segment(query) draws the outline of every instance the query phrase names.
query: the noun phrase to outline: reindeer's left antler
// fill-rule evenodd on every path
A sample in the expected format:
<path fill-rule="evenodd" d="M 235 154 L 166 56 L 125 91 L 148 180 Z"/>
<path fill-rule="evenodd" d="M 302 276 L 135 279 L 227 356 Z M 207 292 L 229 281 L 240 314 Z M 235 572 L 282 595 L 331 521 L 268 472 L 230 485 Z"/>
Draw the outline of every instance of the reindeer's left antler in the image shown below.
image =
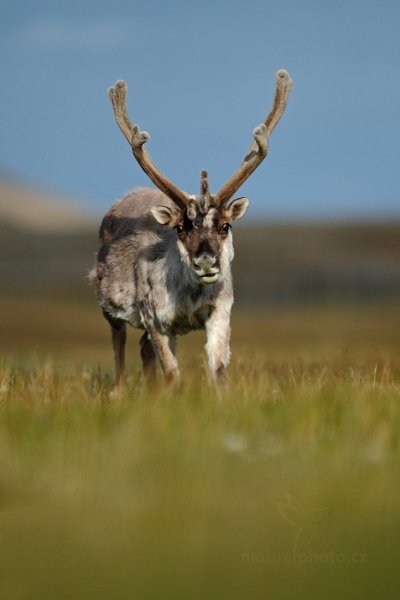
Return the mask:
<path fill-rule="evenodd" d="M 239 168 L 218 192 L 215 196 L 214 201 L 217 206 L 224 206 L 235 193 L 260 164 L 266 156 L 268 152 L 268 142 L 269 136 L 277 125 L 285 110 L 290 92 L 293 84 L 288 72 L 285 70 L 279 70 L 276 75 L 276 85 L 274 101 L 270 112 L 263 123 L 253 131 L 254 141 L 242 164 Z"/>

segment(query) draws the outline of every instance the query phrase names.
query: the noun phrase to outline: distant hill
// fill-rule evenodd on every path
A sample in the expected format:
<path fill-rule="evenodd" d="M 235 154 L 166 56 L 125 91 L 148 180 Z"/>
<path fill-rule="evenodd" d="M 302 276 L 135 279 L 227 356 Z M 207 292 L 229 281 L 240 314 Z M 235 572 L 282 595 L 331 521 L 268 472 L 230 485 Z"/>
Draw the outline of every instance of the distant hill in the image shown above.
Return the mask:
<path fill-rule="evenodd" d="M 235 253 L 233 268 L 236 305 L 254 307 L 339 302 L 361 303 L 388 300 L 400 301 L 400 223 L 328 224 L 290 224 L 248 225 L 234 227 Z M 100 219 L 92 219 L 84 215 L 76 202 L 63 202 L 16 184 L 0 180 L 0 294 L 11 298 L 20 297 L 26 299 L 28 309 L 30 297 L 59 298 L 73 302 L 89 302 L 95 304 L 94 294 L 88 285 L 87 274 L 93 263 L 98 246 L 98 228 Z"/>
<path fill-rule="evenodd" d="M 62 199 L 7 178 L 0 178 L 0 292 L 3 297 L 22 297 L 28 300 L 31 296 L 51 298 L 62 298 L 79 300 L 93 298 L 93 293 L 88 286 L 86 275 L 93 262 L 98 243 L 97 238 L 98 223 L 96 219 L 85 214 L 76 201 Z"/>
<path fill-rule="evenodd" d="M 49 193 L 8 178 L 0 178 L 0 222 L 32 232 L 62 232 L 81 231 L 93 226 L 94 220 L 81 209 L 76 201 L 58 198 Z"/>
<path fill-rule="evenodd" d="M 384 223 L 365 223 L 275 224 L 239 227 L 235 233 L 235 259 L 233 265 L 234 280 L 238 303 L 250 305 L 345 302 L 361 303 L 400 298 L 400 222 Z"/>

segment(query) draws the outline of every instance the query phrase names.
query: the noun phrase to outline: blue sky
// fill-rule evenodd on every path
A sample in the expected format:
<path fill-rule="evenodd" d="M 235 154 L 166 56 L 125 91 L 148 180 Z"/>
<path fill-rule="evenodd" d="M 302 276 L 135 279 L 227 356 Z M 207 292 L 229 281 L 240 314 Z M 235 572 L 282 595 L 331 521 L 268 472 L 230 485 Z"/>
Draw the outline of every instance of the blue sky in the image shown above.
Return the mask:
<path fill-rule="evenodd" d="M 69 2 L 0 0 L 1 124 L 0 169 L 80 200 L 88 207 L 100 213 L 132 187 L 148 182 L 130 154 L 128 145 L 115 124 L 106 90 L 118 78 L 128 81 L 128 107 L 131 119 L 152 135 L 147 147 L 158 166 L 179 186 L 192 193 L 198 192 L 200 169 L 208 168 L 212 191 L 216 191 L 239 165 L 252 141 L 252 131 L 268 113 L 274 93 L 274 73 L 280 68 L 288 69 L 295 83 L 286 113 L 270 139 L 270 155 L 239 192 L 251 199 L 250 219 L 400 218 L 400 34 L 400 2 L 389 0 L 322 1 L 270 0 L 182 2 L 178 0 Z"/>

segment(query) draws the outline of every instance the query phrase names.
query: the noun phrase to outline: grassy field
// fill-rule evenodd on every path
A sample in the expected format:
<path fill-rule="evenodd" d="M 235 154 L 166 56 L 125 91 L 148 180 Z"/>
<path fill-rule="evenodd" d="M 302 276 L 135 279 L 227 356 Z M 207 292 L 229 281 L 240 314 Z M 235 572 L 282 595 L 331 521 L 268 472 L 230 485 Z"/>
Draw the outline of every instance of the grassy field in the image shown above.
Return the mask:
<path fill-rule="evenodd" d="M 397 598 L 400 524 L 399 432 L 400 412 L 400 309 L 396 306 L 299 308 L 247 314 L 236 312 L 233 319 L 233 355 L 229 391 L 218 397 L 208 384 L 200 334 L 183 338 L 178 351 L 183 373 L 181 390 L 147 389 L 140 377 L 137 347 L 138 335 L 132 331 L 129 343 L 129 378 L 126 394 L 111 402 L 112 362 L 107 327 L 95 306 L 9 299 L 0 300 L 1 353 L 0 372 L 0 598 L 6 600 L 44 599 L 207 598 Z"/>

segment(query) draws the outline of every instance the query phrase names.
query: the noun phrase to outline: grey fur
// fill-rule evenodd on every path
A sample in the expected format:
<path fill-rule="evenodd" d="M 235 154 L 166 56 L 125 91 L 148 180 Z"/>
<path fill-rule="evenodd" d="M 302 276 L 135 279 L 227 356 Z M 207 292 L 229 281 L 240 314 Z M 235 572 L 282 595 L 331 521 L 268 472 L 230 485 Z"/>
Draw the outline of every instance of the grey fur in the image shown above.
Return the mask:
<path fill-rule="evenodd" d="M 179 240 L 176 230 L 157 222 L 150 210 L 159 205 L 168 207 L 173 215 L 177 210 L 175 204 L 158 189 L 138 188 L 116 203 L 104 217 L 100 230 L 101 243 L 96 263 L 90 274 L 90 281 L 94 285 L 100 305 L 108 319 L 116 324 L 123 322 L 147 331 L 165 374 L 173 378 L 180 374 L 173 350 L 176 336 L 198 329 L 207 329 L 207 351 L 213 379 L 224 378 L 229 361 L 230 314 L 233 301 L 233 296 L 230 264 L 233 258 L 232 236 L 230 232 L 222 242 L 219 260 L 220 274 L 218 281 L 210 285 L 202 284 L 191 268 L 190 258 Z"/>

